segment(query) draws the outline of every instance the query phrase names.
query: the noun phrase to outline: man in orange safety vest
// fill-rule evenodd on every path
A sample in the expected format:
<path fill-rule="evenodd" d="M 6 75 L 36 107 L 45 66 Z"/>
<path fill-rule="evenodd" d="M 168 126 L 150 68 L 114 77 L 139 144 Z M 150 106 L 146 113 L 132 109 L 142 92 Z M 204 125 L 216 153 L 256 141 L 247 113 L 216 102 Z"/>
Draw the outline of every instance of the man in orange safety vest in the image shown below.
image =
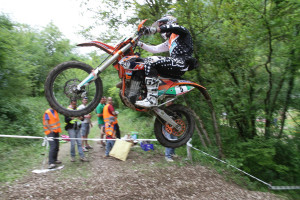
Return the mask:
<path fill-rule="evenodd" d="M 49 150 L 49 167 L 47 168 L 51 169 L 56 167 L 56 164 L 61 164 L 61 161 L 57 160 L 59 148 L 59 140 L 55 138 L 58 138 L 60 133 L 62 132 L 61 129 L 59 117 L 57 111 L 51 108 L 50 108 L 46 110 L 43 117 L 43 124 L 45 135 L 48 137 L 52 137 L 53 139 L 54 140 L 49 140 L 50 149 Z"/>
<path fill-rule="evenodd" d="M 109 122 L 109 118 L 112 117 L 114 117 L 115 121 L 114 120 L 113 124 L 115 127 L 116 133 L 116 137 L 120 139 L 121 134 L 120 131 L 118 124 L 117 117 L 118 113 L 119 112 L 114 110 L 112 97 L 108 97 L 107 100 L 107 104 L 104 106 L 103 111 L 103 118 L 105 123 Z"/>

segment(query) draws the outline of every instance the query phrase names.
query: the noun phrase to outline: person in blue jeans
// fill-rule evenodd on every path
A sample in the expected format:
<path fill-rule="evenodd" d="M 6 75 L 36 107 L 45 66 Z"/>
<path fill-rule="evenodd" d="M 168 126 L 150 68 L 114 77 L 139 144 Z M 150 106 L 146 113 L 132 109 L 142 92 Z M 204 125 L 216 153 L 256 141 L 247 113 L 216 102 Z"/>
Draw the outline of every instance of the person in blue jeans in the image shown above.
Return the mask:
<path fill-rule="evenodd" d="M 92 117 L 90 113 L 86 115 L 84 115 L 84 118 L 81 124 L 81 131 L 82 143 L 82 147 L 84 152 L 88 152 L 90 150 L 88 149 L 93 149 L 88 143 L 88 136 L 90 132 L 90 127 L 92 127 L 91 118 Z M 86 97 L 85 96 L 82 100 L 82 104 L 76 109 L 80 110 L 85 108 L 88 102 L 88 98 Z"/>
<path fill-rule="evenodd" d="M 115 124 L 112 122 L 115 122 L 115 118 L 111 116 L 109 119 L 109 121 L 105 123 L 106 142 L 105 158 L 108 157 L 109 157 L 109 153 L 114 145 L 115 141 L 114 139 L 116 139 L 116 133 Z"/>
<path fill-rule="evenodd" d="M 166 147 L 165 150 L 165 158 L 167 162 L 172 162 L 175 161 L 171 158 L 174 157 L 176 156 L 175 152 L 175 148 L 170 148 Z M 165 126 L 162 126 L 162 132 L 166 138 L 170 140 L 171 139 L 177 139 L 177 137 L 168 133 L 165 129 Z M 168 106 L 169 106 L 173 104 L 173 102 L 170 102 L 165 105 Z"/>
<path fill-rule="evenodd" d="M 165 149 L 165 160 L 168 162 L 172 162 L 175 161 L 171 158 L 174 156 L 175 156 L 175 148 L 171 148 L 167 147 Z M 177 139 L 177 137 L 168 133 L 165 129 L 164 125 L 162 128 L 162 131 L 164 135 L 167 139 Z"/>
<path fill-rule="evenodd" d="M 80 158 L 80 160 L 84 162 L 87 161 L 88 161 L 85 157 L 82 147 L 82 141 L 80 132 L 81 124 L 81 119 L 77 117 L 71 117 L 65 116 L 65 121 L 66 123 L 65 130 L 67 130 L 70 138 L 71 138 L 71 162 L 75 162 L 75 157 L 76 155 L 75 150 L 75 146 L 77 142 L 77 144 L 78 151 Z M 69 104 L 68 109 L 75 110 L 76 110 L 77 106 L 77 102 L 75 101 L 71 101 L 70 106 Z M 76 138 L 77 139 L 72 139 L 72 138 Z"/>

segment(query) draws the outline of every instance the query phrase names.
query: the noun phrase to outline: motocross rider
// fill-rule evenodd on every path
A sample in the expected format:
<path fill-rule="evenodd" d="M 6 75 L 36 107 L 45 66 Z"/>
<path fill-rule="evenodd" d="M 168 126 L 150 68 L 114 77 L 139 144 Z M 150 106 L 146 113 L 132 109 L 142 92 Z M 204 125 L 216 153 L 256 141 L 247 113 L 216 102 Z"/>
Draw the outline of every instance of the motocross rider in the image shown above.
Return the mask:
<path fill-rule="evenodd" d="M 147 45 L 139 41 L 137 45 L 143 49 L 152 53 L 158 53 L 165 52 L 169 51 L 170 57 L 154 56 L 149 57 L 145 59 L 144 63 L 145 71 L 145 82 L 147 89 L 147 97 L 143 100 L 135 102 L 135 105 L 142 107 L 149 108 L 158 105 L 157 96 L 158 98 L 158 89 L 159 83 L 158 74 L 162 76 L 173 77 L 179 77 L 183 75 L 188 69 L 188 65 L 186 63 L 187 59 L 192 57 L 193 49 L 193 45 L 192 38 L 188 30 L 181 26 L 177 25 L 177 19 L 170 15 L 166 15 L 154 23 L 155 26 L 149 27 L 142 27 L 142 31 L 144 31 L 144 35 L 149 35 L 157 33 L 161 33 L 161 35 L 166 41 L 156 46 Z"/>

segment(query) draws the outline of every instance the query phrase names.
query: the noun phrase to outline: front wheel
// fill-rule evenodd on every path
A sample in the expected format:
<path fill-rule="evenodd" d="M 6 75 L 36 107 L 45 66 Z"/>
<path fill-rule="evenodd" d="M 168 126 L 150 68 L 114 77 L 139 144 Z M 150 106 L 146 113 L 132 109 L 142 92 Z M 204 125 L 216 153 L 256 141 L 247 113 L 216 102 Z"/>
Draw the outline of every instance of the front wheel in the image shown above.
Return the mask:
<path fill-rule="evenodd" d="M 62 63 L 57 66 L 49 73 L 45 83 L 45 95 L 51 107 L 61 114 L 68 116 L 82 116 L 86 114 L 91 113 L 96 107 L 99 103 L 103 93 L 102 82 L 99 76 L 95 81 L 94 81 L 88 85 L 82 87 L 80 91 L 76 89 L 78 84 L 83 80 L 92 72 L 93 68 L 85 63 L 74 61 L 71 61 Z M 70 105 L 70 101 L 73 100 L 77 101 L 77 106 L 81 105 L 81 100 L 86 97 L 88 99 L 88 103 L 84 109 L 78 110 L 72 110 L 68 109 L 68 105 Z"/>
<path fill-rule="evenodd" d="M 166 147 L 175 148 L 185 145 L 192 136 L 194 131 L 195 123 L 194 119 L 192 115 L 192 111 L 188 108 L 182 105 L 177 104 L 173 104 L 173 105 L 167 107 L 163 110 L 170 116 L 171 116 L 174 121 L 181 126 L 181 130 L 178 130 L 173 127 L 162 119 L 161 119 L 157 117 L 154 124 L 154 129 L 155 135 L 157 139 L 160 143 L 161 144 Z"/>

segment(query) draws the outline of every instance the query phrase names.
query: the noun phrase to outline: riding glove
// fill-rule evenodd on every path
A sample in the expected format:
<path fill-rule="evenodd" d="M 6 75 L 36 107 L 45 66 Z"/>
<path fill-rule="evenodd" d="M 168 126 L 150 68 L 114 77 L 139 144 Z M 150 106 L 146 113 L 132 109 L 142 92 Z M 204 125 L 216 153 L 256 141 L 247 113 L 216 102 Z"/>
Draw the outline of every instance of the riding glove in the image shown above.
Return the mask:
<path fill-rule="evenodd" d="M 142 30 L 144 34 L 144 35 L 148 35 L 155 34 L 157 31 L 158 30 L 154 27 L 143 27 Z"/>

